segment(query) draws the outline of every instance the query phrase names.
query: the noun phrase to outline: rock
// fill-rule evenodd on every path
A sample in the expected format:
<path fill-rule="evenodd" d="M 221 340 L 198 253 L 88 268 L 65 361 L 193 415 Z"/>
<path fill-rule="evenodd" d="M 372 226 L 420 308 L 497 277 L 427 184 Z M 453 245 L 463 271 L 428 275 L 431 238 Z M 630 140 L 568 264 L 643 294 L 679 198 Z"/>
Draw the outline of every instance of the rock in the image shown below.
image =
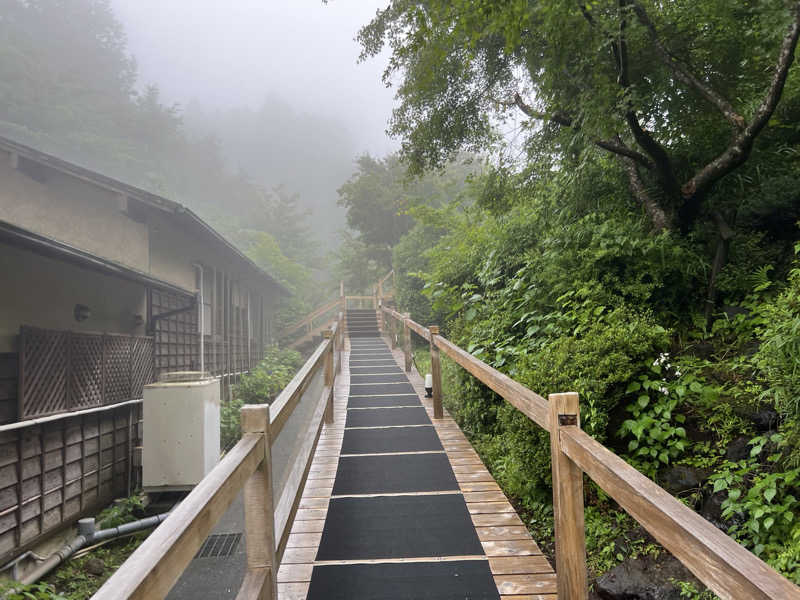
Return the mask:
<path fill-rule="evenodd" d="M 599 598 L 603 600 L 681 600 L 680 591 L 670 580 L 698 582 L 688 570 L 676 559 L 670 555 L 664 554 L 655 559 L 651 557 L 644 557 L 627 560 L 596 580 L 595 589 Z"/>
<path fill-rule="evenodd" d="M 84 570 L 88 573 L 95 576 L 102 576 L 105 571 L 105 566 L 103 561 L 97 558 L 90 558 L 84 565 Z"/>
<path fill-rule="evenodd" d="M 722 504 L 728 495 L 724 492 L 718 492 L 710 495 L 704 500 L 699 513 L 707 520 L 723 531 L 728 531 L 722 516 Z"/>
<path fill-rule="evenodd" d="M 743 460 L 749 457 L 751 448 L 749 444 L 749 437 L 741 436 L 736 438 L 727 446 L 726 453 L 726 458 L 731 461 L 737 462 L 735 461 Z"/>
<path fill-rule="evenodd" d="M 707 470 L 681 465 L 675 465 L 665 470 L 662 477 L 663 487 L 672 494 L 675 495 L 685 491 L 700 488 L 708 476 Z"/>
<path fill-rule="evenodd" d="M 750 420 L 755 424 L 756 428 L 760 431 L 768 431 L 776 428 L 778 423 L 778 413 L 773 408 L 765 407 L 755 412 L 750 416 Z"/>
<path fill-rule="evenodd" d="M 735 414 L 753 423 L 758 431 L 767 431 L 775 429 L 778 424 L 778 413 L 772 408 L 768 406 L 763 406 L 758 408 L 742 407 L 735 409 Z"/>

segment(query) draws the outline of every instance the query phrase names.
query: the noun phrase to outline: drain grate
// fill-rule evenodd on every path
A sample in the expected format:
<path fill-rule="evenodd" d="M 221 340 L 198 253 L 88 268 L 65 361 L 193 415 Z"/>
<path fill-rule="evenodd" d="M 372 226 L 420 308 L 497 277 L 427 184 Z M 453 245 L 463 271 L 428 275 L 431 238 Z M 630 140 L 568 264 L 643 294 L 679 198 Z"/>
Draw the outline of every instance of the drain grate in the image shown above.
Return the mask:
<path fill-rule="evenodd" d="M 216 534 L 208 536 L 204 543 L 194 558 L 219 557 L 225 557 L 233 555 L 239 545 L 242 535 L 241 533 L 233 533 L 229 534 Z"/>

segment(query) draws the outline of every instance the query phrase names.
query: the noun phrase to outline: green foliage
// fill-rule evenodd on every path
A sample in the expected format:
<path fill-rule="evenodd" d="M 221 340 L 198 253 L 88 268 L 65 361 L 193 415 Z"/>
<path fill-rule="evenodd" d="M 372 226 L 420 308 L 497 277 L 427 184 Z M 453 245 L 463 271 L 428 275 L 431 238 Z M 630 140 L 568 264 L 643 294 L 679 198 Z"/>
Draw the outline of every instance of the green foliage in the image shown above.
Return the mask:
<path fill-rule="evenodd" d="M 770 398 L 782 415 L 788 418 L 800 418 L 800 338 L 800 266 L 796 266 L 789 274 L 787 287 L 774 302 L 769 305 L 764 315 L 764 322 L 760 337 L 762 341 L 756 357 L 756 362 L 764 378 L 770 384 L 764 396 Z"/>
<path fill-rule="evenodd" d="M 144 540 L 149 532 L 140 532 L 128 537 L 119 538 L 111 541 L 81 556 L 73 557 L 48 576 L 47 582 L 57 590 L 62 596 L 43 596 L 41 600 L 84 600 L 91 597 L 103 584 L 124 562 Z M 98 575 L 92 574 L 97 565 L 102 565 L 102 573 Z M 90 560 L 94 565 L 91 573 L 87 568 L 87 564 Z"/>
<path fill-rule="evenodd" d="M 71 600 L 66 596 L 59 594 L 51 584 L 42 582 L 27 585 L 16 582 L 2 582 L 0 585 L 0 596 L 5 600 Z"/>
<path fill-rule="evenodd" d="M 242 377 L 240 383 L 235 389 L 232 400 L 222 405 L 221 410 L 221 444 L 223 449 L 230 449 L 241 437 L 240 418 L 240 408 L 246 404 L 258 404 L 271 403 L 277 396 L 289 383 L 303 363 L 302 356 L 295 350 L 281 348 L 275 345 L 266 347 L 264 358 L 255 369 Z"/>
<path fill-rule="evenodd" d="M 103 510 L 96 518 L 96 524 L 98 529 L 112 528 L 141 518 L 144 512 L 144 504 L 145 496 L 141 494 L 135 494 L 127 498 L 121 499 Z"/>
<path fill-rule="evenodd" d="M 638 381 L 631 382 L 626 391 L 631 392 L 641 392 L 634 403 L 626 407 L 633 417 L 623 422 L 619 433 L 632 436 L 627 448 L 635 460 L 635 466 L 650 477 L 655 479 L 658 469 L 663 465 L 668 465 L 684 452 L 687 446 L 685 427 L 678 425 L 685 422 L 685 416 L 675 412 L 679 402 L 679 397 L 671 397 L 670 391 L 663 380 L 653 381 L 646 375 L 641 375 Z M 661 366 L 654 362 L 652 367 Z"/>

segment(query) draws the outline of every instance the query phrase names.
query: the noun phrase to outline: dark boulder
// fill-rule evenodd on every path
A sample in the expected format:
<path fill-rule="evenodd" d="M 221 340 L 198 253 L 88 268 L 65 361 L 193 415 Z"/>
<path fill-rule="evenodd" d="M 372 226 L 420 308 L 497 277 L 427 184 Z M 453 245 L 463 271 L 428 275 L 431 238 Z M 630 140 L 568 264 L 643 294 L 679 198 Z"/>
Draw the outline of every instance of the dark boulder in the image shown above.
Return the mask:
<path fill-rule="evenodd" d="M 597 597 L 603 600 L 681 600 L 680 591 L 671 580 L 697 582 L 690 572 L 676 559 L 670 555 L 664 554 L 655 559 L 650 556 L 627 560 L 597 579 L 595 586 Z"/>
<path fill-rule="evenodd" d="M 752 422 L 758 431 L 768 431 L 777 428 L 779 417 L 778 413 L 774 408 L 767 406 L 762 406 L 757 408 L 749 407 L 739 407 L 733 412 L 742 418 Z"/>
<path fill-rule="evenodd" d="M 698 468 L 682 465 L 675 465 L 665 470 L 662 475 L 661 479 L 663 483 L 663 487 L 672 494 L 675 495 L 685 491 L 699 489 L 708 477 L 708 471 Z"/>
<path fill-rule="evenodd" d="M 729 460 L 734 462 L 746 459 L 750 456 L 751 447 L 749 444 L 749 438 L 744 436 L 739 436 L 730 442 L 726 450 L 726 458 Z"/>

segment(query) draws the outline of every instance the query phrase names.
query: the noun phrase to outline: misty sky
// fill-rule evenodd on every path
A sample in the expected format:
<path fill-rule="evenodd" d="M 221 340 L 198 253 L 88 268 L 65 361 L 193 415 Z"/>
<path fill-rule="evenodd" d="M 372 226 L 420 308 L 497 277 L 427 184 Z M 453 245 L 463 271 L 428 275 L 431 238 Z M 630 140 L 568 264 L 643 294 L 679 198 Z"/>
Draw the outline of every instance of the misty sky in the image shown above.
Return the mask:
<path fill-rule="evenodd" d="M 255 108 L 268 96 L 280 96 L 300 112 L 336 117 L 344 122 L 359 151 L 381 156 L 395 149 L 398 144 L 385 136 L 386 122 L 391 110 L 393 91 L 384 87 L 380 77 L 386 61 L 378 59 L 356 65 L 360 47 L 353 39 L 359 27 L 369 21 L 379 7 L 386 5 L 386 0 L 333 0 L 326 5 L 319 0 L 234 0 L 230 2 L 215 0 L 112 0 L 112 5 L 127 31 L 130 49 L 137 59 L 142 83 L 158 83 L 167 102 L 185 105 L 194 101 L 210 109 L 243 106 Z"/>

